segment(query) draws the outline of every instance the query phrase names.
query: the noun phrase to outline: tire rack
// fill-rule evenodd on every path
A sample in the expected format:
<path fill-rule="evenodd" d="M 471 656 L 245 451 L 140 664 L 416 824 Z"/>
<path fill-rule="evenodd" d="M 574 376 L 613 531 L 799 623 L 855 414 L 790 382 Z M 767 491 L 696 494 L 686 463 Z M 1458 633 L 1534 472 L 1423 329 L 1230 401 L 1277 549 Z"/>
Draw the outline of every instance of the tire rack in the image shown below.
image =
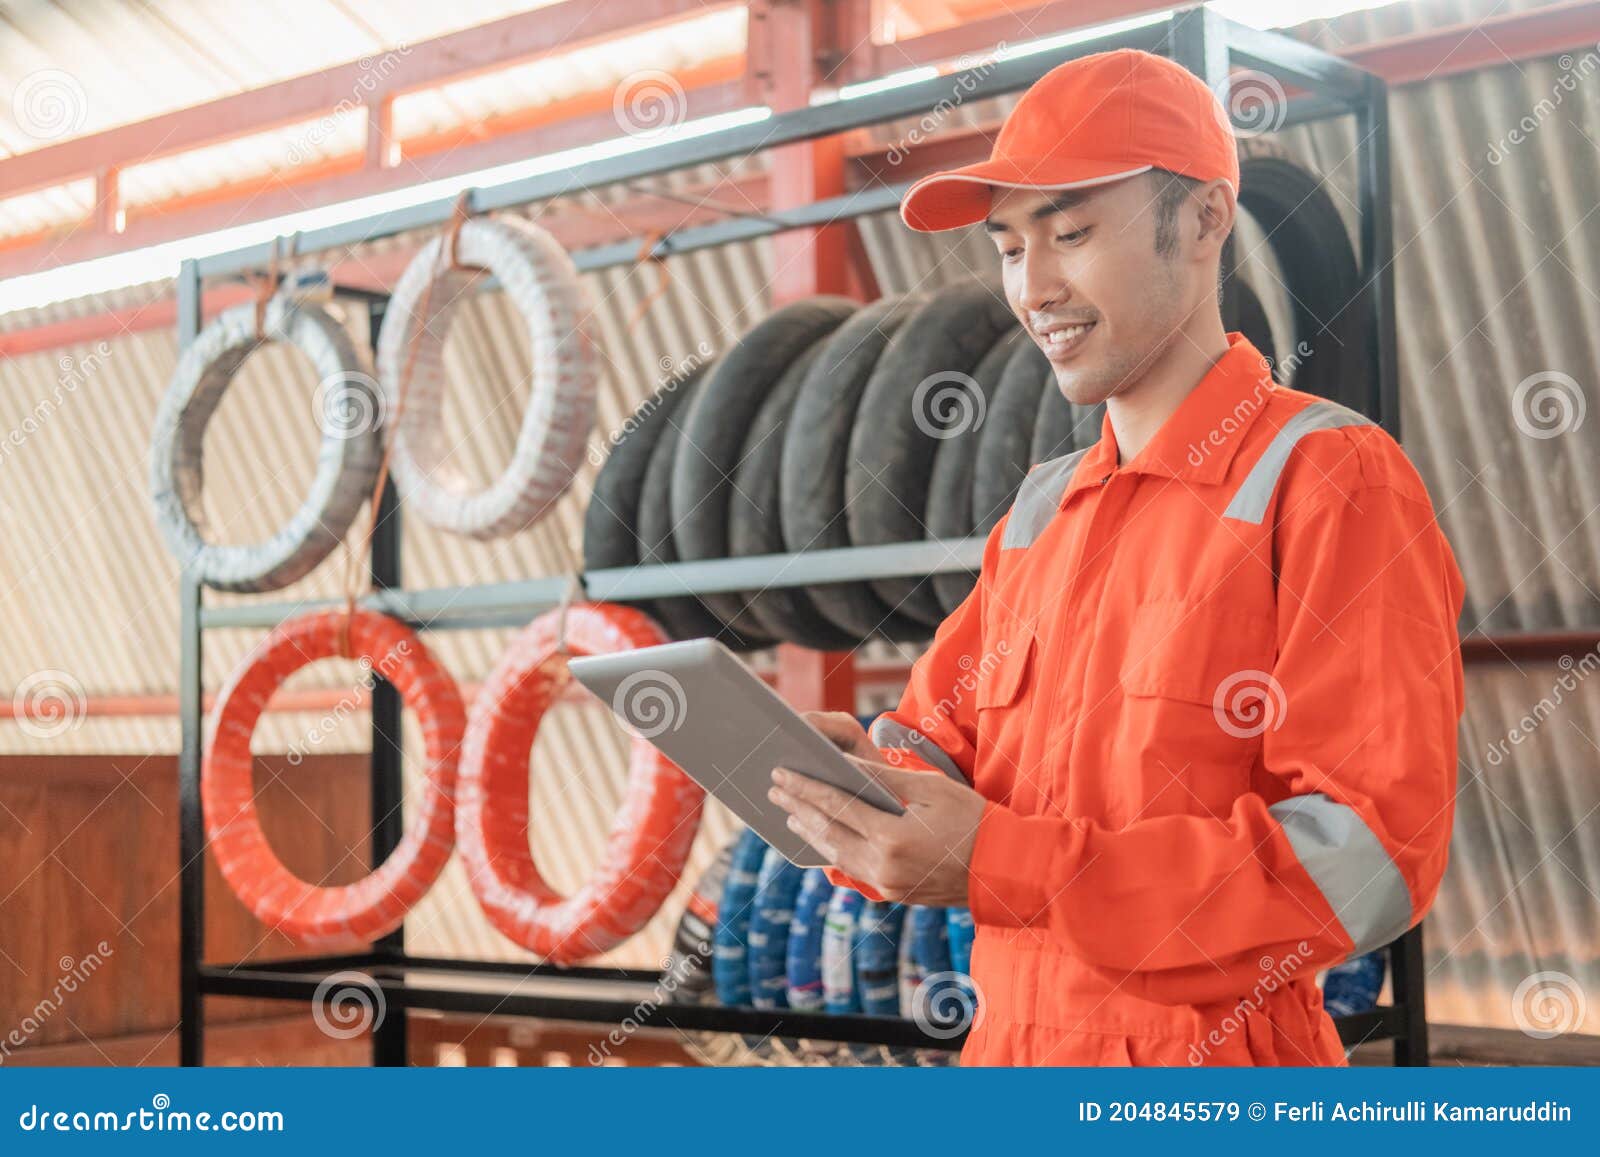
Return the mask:
<path fill-rule="evenodd" d="M 357 954 L 210 965 L 203 961 L 205 838 L 200 796 L 203 727 L 201 662 L 204 631 L 219 628 L 267 628 L 334 600 L 205 606 L 200 584 L 185 571 L 180 580 L 180 1061 L 186 1066 L 203 1064 L 203 1000 L 207 995 L 324 1002 L 330 975 L 350 969 L 364 973 L 389 1012 L 372 1033 L 374 1065 L 407 1064 L 406 1009 L 616 1025 L 630 1016 L 641 1026 L 951 1050 L 962 1040 L 928 1037 L 913 1022 L 897 1018 L 657 1003 L 656 972 L 409 956 L 402 928 Z M 1221 92 L 1230 66 L 1258 70 L 1303 93 L 1288 102 L 1281 127 L 1342 114 L 1356 117 L 1360 262 L 1366 282 L 1357 306 L 1367 311 L 1368 392 L 1362 410 L 1398 439 L 1400 432 L 1394 306 L 1387 94 L 1383 81 L 1321 50 L 1280 34 L 1251 30 L 1203 9 L 1189 9 L 1154 23 L 867 95 L 774 114 L 763 121 L 471 191 L 470 208 L 476 215 L 922 114 L 945 100 L 957 80 L 972 101 L 1021 91 L 1059 62 L 1125 46 L 1169 55 Z M 985 542 L 972 538 L 590 571 L 582 576 L 586 598 L 607 601 L 977 570 Z M 560 603 L 567 581 L 561 577 L 411 591 L 400 583 L 400 516 L 392 483 L 384 494 L 371 563 L 374 592 L 363 603 L 427 631 L 515 626 Z M 1337 1022 L 1343 1041 L 1392 1040 L 1395 1065 L 1428 1064 L 1421 928 L 1389 945 L 1393 1003 Z M 656 242 L 651 255 L 660 257 L 840 221 L 896 207 L 905 185 L 863 190 L 760 216 L 740 216 L 681 231 Z M 371 855 L 376 865 L 401 837 L 400 700 L 390 685 L 378 680 L 372 698 Z M 439 225 L 450 219 L 455 200 L 443 199 L 298 234 L 294 252 L 303 255 Z M 200 327 L 203 280 L 267 271 L 274 245 L 266 243 L 224 254 L 182 261 L 177 284 L 180 345 L 193 341 Z M 639 244 L 630 240 L 573 253 L 578 269 L 589 271 L 638 261 Z M 375 336 L 387 297 L 338 287 L 339 296 L 367 304 Z"/>

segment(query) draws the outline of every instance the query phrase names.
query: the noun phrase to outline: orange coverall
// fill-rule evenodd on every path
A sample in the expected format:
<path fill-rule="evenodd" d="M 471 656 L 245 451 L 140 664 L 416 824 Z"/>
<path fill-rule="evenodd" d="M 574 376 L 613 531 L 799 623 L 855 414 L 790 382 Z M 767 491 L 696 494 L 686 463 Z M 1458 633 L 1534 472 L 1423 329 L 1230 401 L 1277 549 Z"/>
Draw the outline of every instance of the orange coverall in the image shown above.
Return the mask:
<path fill-rule="evenodd" d="M 1452 821 L 1463 684 L 1457 629 L 1465 585 L 1418 474 L 1395 440 L 1355 411 L 1274 384 L 1259 353 L 1238 333 L 1224 354 L 1135 459 L 1121 466 L 1109 417 L 1095 446 L 1036 466 L 987 542 L 979 582 L 914 666 L 899 708 L 875 720 L 870 737 L 894 764 L 960 776 L 986 798 L 968 874 L 976 937 L 971 966 L 981 1010 L 961 1058 L 964 1064 L 1344 1064 L 1344 1054 L 1314 978 L 1317 970 L 1388 943 L 1423 917 L 1442 879 Z"/>

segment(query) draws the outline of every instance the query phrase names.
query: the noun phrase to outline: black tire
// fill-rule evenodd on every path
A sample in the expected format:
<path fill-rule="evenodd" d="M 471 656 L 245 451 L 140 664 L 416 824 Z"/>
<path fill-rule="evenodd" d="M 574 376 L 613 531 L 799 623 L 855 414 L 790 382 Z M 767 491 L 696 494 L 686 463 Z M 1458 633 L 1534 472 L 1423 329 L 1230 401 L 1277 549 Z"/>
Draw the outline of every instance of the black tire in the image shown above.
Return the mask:
<path fill-rule="evenodd" d="M 1071 452 L 1075 446 L 1073 433 L 1075 418 L 1073 409 L 1052 379 L 1041 394 L 1030 450 L 1030 464 L 1036 464 Z"/>
<path fill-rule="evenodd" d="M 675 379 L 655 389 L 626 420 L 598 474 L 584 518 L 583 547 L 585 571 L 633 566 L 641 562 L 637 530 L 640 503 L 651 455 L 694 383 L 705 373 L 710 363 L 702 363 L 681 379 Z M 633 604 L 653 617 L 660 618 L 653 602 L 641 601 Z"/>
<path fill-rule="evenodd" d="M 1293 341 L 1284 343 L 1297 353 L 1288 384 L 1359 410 L 1366 404 L 1367 376 L 1363 291 L 1355 249 L 1336 204 L 1318 176 L 1272 148 L 1252 144 L 1252 154 L 1241 158 L 1239 206 L 1260 225 L 1278 262 L 1294 325 Z"/>
<path fill-rule="evenodd" d="M 873 370 L 889 341 L 926 299 L 918 296 L 886 299 L 863 308 L 829 336 L 801 386 L 784 439 L 780 496 L 781 528 L 786 551 L 845 548 L 852 545 L 845 513 L 845 476 L 850 439 L 860 401 Z M 832 625 L 858 638 L 878 637 L 901 642 L 921 641 L 930 635 L 925 625 L 893 610 L 865 581 L 809 587 L 809 597 Z"/>
<path fill-rule="evenodd" d="M 683 450 L 674 457 L 670 499 L 673 518 L 672 541 L 680 559 L 719 559 L 729 557 L 729 501 L 731 483 L 751 422 L 782 375 L 807 349 L 847 320 L 858 304 L 842 297 L 817 297 L 785 306 L 762 320 L 721 357 L 687 407 L 680 438 Z M 744 609 L 748 597 L 741 592 L 703 595 L 703 603 L 728 625 L 741 633 L 760 635 L 759 625 Z"/>
<path fill-rule="evenodd" d="M 986 535 L 1008 511 L 1030 466 L 1033 434 L 1042 396 L 1047 389 L 1055 393 L 1054 376 L 1047 358 L 1031 338 L 1015 350 L 1004 371 L 978 443 L 972 491 L 973 532 Z"/>
<path fill-rule="evenodd" d="M 845 478 L 846 516 L 853 544 L 868 545 L 921 540 L 925 536 L 924 511 L 938 438 L 925 431 L 950 426 L 950 419 L 937 410 L 942 401 L 939 374 L 969 375 L 999 338 L 1017 323 L 1001 294 L 985 283 L 969 283 L 940 290 L 906 322 L 889 343 L 868 381 L 851 435 Z M 880 598 L 930 627 L 936 627 L 945 618 L 929 581 L 924 578 L 887 578 L 872 581 Z"/>
<path fill-rule="evenodd" d="M 736 557 L 780 553 L 785 550 L 779 510 L 785 438 L 801 385 L 826 344 L 826 339 L 815 343 L 792 364 L 775 385 L 750 426 L 729 499 L 729 553 Z M 763 631 L 784 641 L 821 650 L 853 650 L 863 639 L 836 627 L 823 616 L 803 587 L 775 587 L 752 593 L 745 608 Z"/>
<path fill-rule="evenodd" d="M 925 522 L 930 539 L 960 539 L 974 534 L 972 502 L 973 482 L 979 443 L 1006 368 L 1021 342 L 1034 343 L 1023 329 L 1015 328 L 993 346 L 973 372 L 984 402 L 984 420 L 945 440 L 938 448 L 930 481 Z M 976 582 L 976 573 L 958 573 L 932 575 L 933 588 L 945 614 L 952 613 L 970 593 Z"/>
<path fill-rule="evenodd" d="M 1067 402 L 1058 389 L 1052 375 L 1042 395 L 1030 455 L 1032 465 L 1093 445 L 1100 437 L 1105 406 L 1103 402 L 1089 407 Z"/>
<path fill-rule="evenodd" d="M 1273 336 L 1266 312 L 1259 298 L 1247 283 L 1240 281 L 1234 287 L 1234 298 L 1231 312 L 1233 317 L 1225 322 L 1227 330 L 1240 332 L 1273 367 L 1273 376 L 1277 377 L 1278 369 Z"/>
<path fill-rule="evenodd" d="M 671 487 L 676 457 L 681 439 L 681 424 L 669 420 L 659 436 L 644 477 L 638 511 L 637 534 L 640 563 L 666 563 L 679 561 L 674 544 L 672 530 Z M 716 638 L 735 651 L 748 651 L 771 645 L 775 640 L 757 634 L 748 636 L 726 625 L 695 596 L 654 600 L 655 616 L 672 639 L 681 640 L 704 637 Z M 681 388 L 685 395 L 677 407 L 680 415 L 688 409 L 709 375 L 704 375 Z"/>

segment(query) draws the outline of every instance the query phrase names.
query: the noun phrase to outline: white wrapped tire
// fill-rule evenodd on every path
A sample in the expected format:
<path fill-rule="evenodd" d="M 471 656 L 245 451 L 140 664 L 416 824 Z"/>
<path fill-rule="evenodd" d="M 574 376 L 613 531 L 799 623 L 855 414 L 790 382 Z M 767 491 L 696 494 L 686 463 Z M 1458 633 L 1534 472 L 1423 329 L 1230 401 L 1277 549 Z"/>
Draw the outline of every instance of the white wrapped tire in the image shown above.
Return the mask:
<path fill-rule="evenodd" d="M 152 497 L 157 524 L 170 550 L 204 584 L 220 590 L 251 593 L 281 589 L 307 574 L 332 552 L 343 539 L 374 486 L 381 450 L 378 430 L 382 398 L 369 364 L 341 324 L 318 305 L 274 298 L 265 309 L 261 336 L 257 336 L 254 304 L 238 306 L 219 314 L 182 353 L 156 414 L 152 443 Z M 314 400 L 321 437 L 315 474 L 309 494 L 287 523 L 265 541 L 240 545 L 208 543 L 203 513 L 203 441 L 206 427 L 245 358 L 267 341 L 292 344 L 312 363 L 319 380 Z"/>
<path fill-rule="evenodd" d="M 393 292 L 378 341 L 377 363 L 390 421 L 391 469 L 408 510 L 435 527 L 476 539 L 491 539 L 513 534 L 534 524 L 566 490 L 585 457 L 587 441 L 595 420 L 599 355 L 589 329 L 590 299 L 569 256 L 548 232 L 521 219 L 472 219 L 461 225 L 455 255 L 463 268 L 441 267 L 442 236 L 431 240 L 412 260 Z M 531 387 L 511 463 L 488 488 L 473 492 L 450 466 L 443 419 L 445 380 L 443 354 L 450 318 L 479 269 L 493 274 L 528 327 L 532 354 Z M 415 356 L 402 410 L 398 405 L 402 376 L 415 341 Z"/>

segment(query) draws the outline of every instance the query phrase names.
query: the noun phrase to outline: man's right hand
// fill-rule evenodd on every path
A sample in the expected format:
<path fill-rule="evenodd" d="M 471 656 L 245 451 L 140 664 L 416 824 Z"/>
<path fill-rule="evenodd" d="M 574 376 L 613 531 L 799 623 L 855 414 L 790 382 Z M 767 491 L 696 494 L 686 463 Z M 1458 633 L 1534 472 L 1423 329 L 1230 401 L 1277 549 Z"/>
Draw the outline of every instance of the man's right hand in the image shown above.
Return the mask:
<path fill-rule="evenodd" d="M 856 717 L 846 712 L 822 712 L 814 711 L 804 713 L 804 718 L 826 736 L 834 745 L 847 754 L 877 762 L 883 759 L 882 753 L 872 742 Z"/>

